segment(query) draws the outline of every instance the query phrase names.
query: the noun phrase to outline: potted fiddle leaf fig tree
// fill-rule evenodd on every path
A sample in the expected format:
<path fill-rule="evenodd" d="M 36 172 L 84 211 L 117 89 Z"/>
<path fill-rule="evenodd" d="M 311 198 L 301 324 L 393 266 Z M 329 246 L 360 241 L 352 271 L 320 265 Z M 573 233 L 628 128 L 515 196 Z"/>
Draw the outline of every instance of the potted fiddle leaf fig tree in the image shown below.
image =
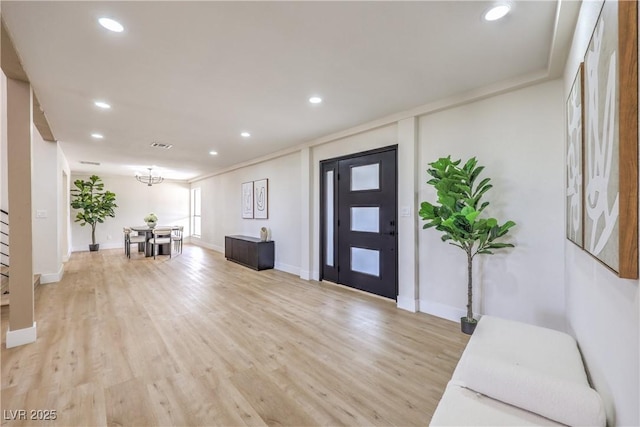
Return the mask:
<path fill-rule="evenodd" d="M 71 207 L 78 210 L 76 215 L 75 222 L 79 222 L 81 226 L 90 225 L 91 229 L 92 244 L 89 245 L 89 251 L 98 251 L 100 246 L 96 242 L 95 231 L 98 223 L 103 223 L 107 217 L 115 217 L 115 209 L 117 206 L 115 202 L 115 195 L 112 191 L 104 190 L 104 184 L 99 176 L 93 175 L 87 180 L 78 179 L 74 181 L 75 188 L 71 189 L 72 196 Z"/>
<path fill-rule="evenodd" d="M 511 243 L 500 242 L 515 224 L 512 220 L 500 225 L 497 219 L 480 217 L 489 202 L 480 200 L 491 187 L 490 178 L 485 178 L 475 183 L 485 166 L 478 166 L 476 158 L 471 158 L 460 168 L 461 160 L 452 161 L 450 156 L 430 163 L 427 172 L 432 178 L 426 183 L 433 186 L 437 192 L 437 203 L 422 202 L 419 214 L 426 223 L 423 228 L 434 228 L 442 233 L 441 240 L 461 249 L 466 253 L 468 278 L 467 291 L 467 315 L 461 318 L 461 331 L 467 334 L 472 334 L 478 321 L 473 316 L 472 304 L 473 300 L 473 261 L 476 255 L 491 255 L 496 250 L 514 247 Z"/>

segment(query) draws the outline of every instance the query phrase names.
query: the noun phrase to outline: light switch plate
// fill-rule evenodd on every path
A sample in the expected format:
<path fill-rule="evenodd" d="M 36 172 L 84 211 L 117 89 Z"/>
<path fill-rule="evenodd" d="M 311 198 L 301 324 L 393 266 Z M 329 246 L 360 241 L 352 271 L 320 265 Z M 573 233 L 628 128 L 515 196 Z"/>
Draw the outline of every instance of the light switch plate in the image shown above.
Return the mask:
<path fill-rule="evenodd" d="M 47 210 L 36 210 L 36 218 L 46 218 L 47 216 Z"/>
<path fill-rule="evenodd" d="M 411 216 L 411 208 L 407 206 L 405 206 L 401 208 L 401 216 L 403 217 L 407 217 Z"/>

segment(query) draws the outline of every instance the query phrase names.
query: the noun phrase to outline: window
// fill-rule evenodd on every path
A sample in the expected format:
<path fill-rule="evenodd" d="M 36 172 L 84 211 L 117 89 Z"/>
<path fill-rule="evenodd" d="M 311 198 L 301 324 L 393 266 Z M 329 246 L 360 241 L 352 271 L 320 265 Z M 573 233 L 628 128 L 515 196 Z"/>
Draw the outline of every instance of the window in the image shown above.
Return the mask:
<path fill-rule="evenodd" d="M 192 227 L 192 235 L 196 237 L 201 237 L 201 188 L 193 188 L 192 191 L 192 204 L 191 209 L 192 221 L 191 219 Z"/>

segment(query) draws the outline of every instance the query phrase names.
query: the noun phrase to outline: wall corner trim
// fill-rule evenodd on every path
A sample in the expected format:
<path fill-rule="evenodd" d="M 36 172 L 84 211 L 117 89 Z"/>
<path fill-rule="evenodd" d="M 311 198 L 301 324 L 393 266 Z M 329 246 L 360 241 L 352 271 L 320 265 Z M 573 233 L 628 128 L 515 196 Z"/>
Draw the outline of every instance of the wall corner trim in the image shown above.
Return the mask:
<path fill-rule="evenodd" d="M 405 297 L 398 295 L 397 300 L 397 308 L 412 312 L 414 313 L 419 311 L 419 300 L 408 297 Z"/>
<path fill-rule="evenodd" d="M 41 274 L 40 283 L 43 284 L 59 282 L 62 278 L 64 275 L 64 264 L 61 264 L 60 268 L 59 268 L 58 272 L 54 273 L 39 273 Z"/>
<path fill-rule="evenodd" d="M 307 281 L 312 280 L 312 272 L 308 270 L 300 270 L 300 279 L 305 280 Z"/>
<path fill-rule="evenodd" d="M 36 322 L 34 322 L 32 327 L 15 330 L 7 330 L 6 337 L 6 348 L 11 348 L 35 342 L 37 338 L 36 327 Z"/>

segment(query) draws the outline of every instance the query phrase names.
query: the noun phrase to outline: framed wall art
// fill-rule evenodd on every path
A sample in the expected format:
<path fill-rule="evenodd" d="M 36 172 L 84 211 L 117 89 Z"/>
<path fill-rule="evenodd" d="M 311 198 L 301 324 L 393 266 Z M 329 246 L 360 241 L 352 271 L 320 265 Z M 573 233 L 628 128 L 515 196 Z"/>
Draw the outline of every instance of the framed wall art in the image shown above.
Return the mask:
<path fill-rule="evenodd" d="M 254 198 L 253 200 L 254 191 L 253 182 L 247 182 L 242 184 L 242 200 L 241 202 L 242 218 L 254 218 Z"/>
<path fill-rule="evenodd" d="M 582 104 L 583 92 L 583 64 L 581 64 L 570 91 L 566 106 L 567 131 L 566 164 L 566 238 L 583 248 L 583 185 L 583 112 Z"/>
<path fill-rule="evenodd" d="M 261 179 L 253 182 L 254 188 L 254 214 L 256 219 L 268 219 L 268 179 Z"/>
<path fill-rule="evenodd" d="M 622 278 L 638 279 L 638 116 L 637 45 L 637 2 L 605 0 L 584 58 L 584 170 L 584 249 Z"/>

